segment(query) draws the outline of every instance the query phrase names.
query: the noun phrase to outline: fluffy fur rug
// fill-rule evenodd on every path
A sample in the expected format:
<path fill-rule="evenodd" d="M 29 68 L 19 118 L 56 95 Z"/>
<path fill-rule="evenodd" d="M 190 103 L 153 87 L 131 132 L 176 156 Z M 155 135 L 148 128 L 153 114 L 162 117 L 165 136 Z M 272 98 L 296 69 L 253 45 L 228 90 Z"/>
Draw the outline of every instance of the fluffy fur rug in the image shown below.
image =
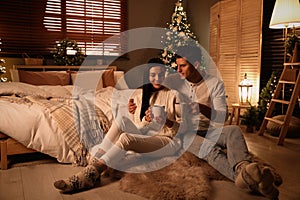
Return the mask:
<path fill-rule="evenodd" d="M 149 199 L 206 199 L 208 198 L 212 188 L 209 179 L 223 180 L 227 179 L 211 167 L 205 162 L 199 159 L 191 153 L 184 153 L 180 158 L 170 165 L 159 170 L 145 173 L 128 173 L 124 175 L 120 182 L 120 186 L 121 190 L 139 195 Z"/>
<path fill-rule="evenodd" d="M 170 165 L 159 170 L 145 173 L 127 173 L 120 179 L 120 189 L 123 191 L 139 195 L 148 199 L 156 199 L 154 200 L 162 199 L 166 200 L 185 199 L 208 199 L 212 190 L 210 180 L 229 180 L 214 169 L 204 161 L 190 153 L 186 152 L 180 158 Z M 281 184 L 282 181 L 280 176 L 275 172 L 277 184 Z M 259 160 L 256 156 L 254 160 L 258 161 L 263 166 L 271 166 Z"/>

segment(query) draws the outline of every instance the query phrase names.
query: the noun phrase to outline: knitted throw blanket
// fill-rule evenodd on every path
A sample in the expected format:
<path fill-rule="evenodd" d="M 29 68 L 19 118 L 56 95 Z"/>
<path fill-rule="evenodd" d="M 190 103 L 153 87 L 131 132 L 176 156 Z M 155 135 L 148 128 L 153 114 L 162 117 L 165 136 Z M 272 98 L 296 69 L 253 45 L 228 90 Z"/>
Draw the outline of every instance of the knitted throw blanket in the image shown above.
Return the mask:
<path fill-rule="evenodd" d="M 73 102 L 73 113 L 75 121 L 75 123 L 80 139 L 80 140 L 89 151 L 93 146 L 94 146 L 102 142 L 104 135 L 108 130 L 110 126 L 109 120 L 107 118 L 104 114 L 102 110 L 95 106 L 83 96 L 79 96 L 79 99 L 75 99 L 71 102 Z"/>

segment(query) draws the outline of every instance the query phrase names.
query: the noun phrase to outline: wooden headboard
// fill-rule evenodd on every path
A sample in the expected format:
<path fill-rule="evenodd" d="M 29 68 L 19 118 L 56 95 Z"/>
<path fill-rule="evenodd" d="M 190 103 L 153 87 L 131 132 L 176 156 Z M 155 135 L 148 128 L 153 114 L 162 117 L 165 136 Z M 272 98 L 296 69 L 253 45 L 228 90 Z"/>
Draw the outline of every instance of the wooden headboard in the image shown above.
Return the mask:
<path fill-rule="evenodd" d="M 68 71 L 75 70 L 99 70 L 112 69 L 115 71 L 117 71 L 117 66 L 59 66 L 41 65 L 13 65 L 13 69 L 17 69 L 32 70 L 39 70 L 43 71 L 56 70 L 70 70 Z"/>
<path fill-rule="evenodd" d="M 42 72 L 49 71 L 83 71 L 81 72 L 88 71 L 96 71 L 100 70 L 113 69 L 114 73 L 114 80 L 116 84 L 115 88 L 122 89 L 127 89 L 128 87 L 126 82 L 124 78 L 124 73 L 123 71 L 119 71 L 117 70 L 117 66 L 58 66 L 38 65 L 13 65 L 13 67 L 10 71 L 12 80 L 14 82 L 19 82 L 19 74 L 18 70 L 33 71 L 38 71 Z"/>

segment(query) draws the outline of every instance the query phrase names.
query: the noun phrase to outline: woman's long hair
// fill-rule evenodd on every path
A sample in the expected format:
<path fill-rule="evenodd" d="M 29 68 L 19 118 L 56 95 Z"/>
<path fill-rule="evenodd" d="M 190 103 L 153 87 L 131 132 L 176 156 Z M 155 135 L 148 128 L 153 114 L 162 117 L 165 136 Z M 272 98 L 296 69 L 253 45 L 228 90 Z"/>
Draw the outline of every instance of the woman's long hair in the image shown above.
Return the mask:
<path fill-rule="evenodd" d="M 140 115 L 140 120 L 142 120 L 142 119 L 145 115 L 146 110 L 149 108 L 150 104 L 150 99 L 152 95 L 156 92 L 160 90 L 153 87 L 154 86 L 150 83 L 149 82 L 149 76 L 150 76 L 149 72 L 152 67 L 157 66 L 165 67 L 165 65 L 163 61 L 159 58 L 153 58 L 149 60 L 147 66 L 145 70 L 144 77 L 144 83 L 142 87 L 142 103 Z"/>

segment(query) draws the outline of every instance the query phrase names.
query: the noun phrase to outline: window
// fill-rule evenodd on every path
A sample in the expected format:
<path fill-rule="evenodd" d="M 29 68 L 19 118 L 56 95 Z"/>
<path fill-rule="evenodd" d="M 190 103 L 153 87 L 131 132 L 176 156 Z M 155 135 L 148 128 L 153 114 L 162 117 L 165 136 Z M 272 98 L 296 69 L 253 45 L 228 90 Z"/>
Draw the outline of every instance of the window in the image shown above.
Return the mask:
<path fill-rule="evenodd" d="M 126 0 L 44 0 L 40 1 L 28 0 L 15 0 L 2 2 L 1 3 L 2 12 L 0 14 L 1 18 L 0 40 L 0 55 L 21 55 L 25 52 L 30 55 L 50 55 L 52 50 L 55 46 L 56 42 L 62 39 L 67 38 L 77 41 L 78 45 L 86 55 L 94 55 L 119 56 L 126 46 L 121 45 L 121 39 L 118 35 L 118 33 L 125 31 L 127 27 L 127 23 Z"/>

